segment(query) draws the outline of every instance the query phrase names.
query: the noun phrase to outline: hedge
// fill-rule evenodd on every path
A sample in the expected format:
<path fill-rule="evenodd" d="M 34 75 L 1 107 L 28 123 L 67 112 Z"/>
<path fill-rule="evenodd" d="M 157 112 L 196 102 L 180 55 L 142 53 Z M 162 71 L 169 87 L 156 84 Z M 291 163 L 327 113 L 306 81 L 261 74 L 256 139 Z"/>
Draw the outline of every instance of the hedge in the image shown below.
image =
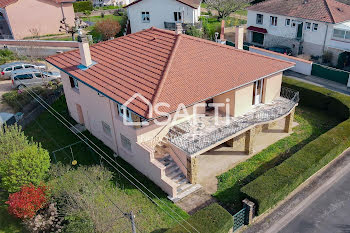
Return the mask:
<path fill-rule="evenodd" d="M 73 4 L 74 12 L 80 12 L 91 11 L 93 10 L 93 6 L 92 1 L 81 1 L 79 2 L 74 2 Z"/>
<path fill-rule="evenodd" d="M 350 146 L 350 121 L 349 117 L 350 107 L 350 97 L 319 87 L 314 86 L 309 84 L 286 78 L 284 78 L 284 85 L 299 91 L 301 100 L 299 104 L 314 107 L 326 110 L 331 114 L 336 115 L 342 119 L 349 118 L 308 144 L 296 153 L 279 165 L 271 169 L 253 181 L 241 188 L 241 192 L 248 198 L 257 204 L 257 214 L 260 215 L 275 205 L 286 197 L 290 193 L 307 179 L 335 158 Z"/>
<path fill-rule="evenodd" d="M 193 215 L 187 219 L 187 222 L 193 226 L 197 230 L 202 233 L 227 233 L 233 226 L 233 218 L 230 213 L 226 211 L 223 207 L 216 203 L 213 203 L 207 207 L 197 212 Z M 166 233 L 187 233 L 188 231 L 182 227 L 182 225 L 177 225 L 172 228 L 167 230 Z M 185 223 L 183 224 L 190 232 L 196 232 L 192 227 Z"/>

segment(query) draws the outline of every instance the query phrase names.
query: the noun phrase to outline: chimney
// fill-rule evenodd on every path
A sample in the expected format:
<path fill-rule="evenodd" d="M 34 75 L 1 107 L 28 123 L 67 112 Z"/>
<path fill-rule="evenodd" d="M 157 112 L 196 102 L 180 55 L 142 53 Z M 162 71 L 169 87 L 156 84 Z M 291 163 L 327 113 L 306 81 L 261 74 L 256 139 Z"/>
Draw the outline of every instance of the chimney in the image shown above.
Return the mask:
<path fill-rule="evenodd" d="M 221 44 L 226 44 L 225 35 L 224 36 L 225 30 L 225 20 L 222 20 L 221 25 L 221 29 L 220 38 L 217 42 Z"/>
<path fill-rule="evenodd" d="M 183 30 L 182 23 L 176 23 L 175 25 L 175 29 L 176 35 L 182 34 L 183 32 Z"/>
<path fill-rule="evenodd" d="M 80 29 L 79 31 L 78 41 L 79 43 L 79 48 L 81 60 L 81 65 L 82 65 L 87 68 L 88 67 L 90 67 L 93 63 L 91 57 L 90 51 L 89 44 L 88 40 L 84 34 L 83 36 Z"/>
<path fill-rule="evenodd" d="M 237 26 L 235 32 L 235 45 L 236 49 L 243 49 L 244 32 L 244 28 L 241 26 Z"/>

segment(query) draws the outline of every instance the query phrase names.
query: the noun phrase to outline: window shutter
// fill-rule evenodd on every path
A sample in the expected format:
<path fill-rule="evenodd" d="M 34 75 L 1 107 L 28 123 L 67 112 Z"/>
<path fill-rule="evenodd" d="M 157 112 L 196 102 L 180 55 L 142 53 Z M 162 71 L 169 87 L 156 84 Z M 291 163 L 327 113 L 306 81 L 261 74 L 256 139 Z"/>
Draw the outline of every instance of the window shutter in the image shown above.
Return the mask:
<path fill-rule="evenodd" d="M 73 78 L 71 77 L 69 77 L 71 86 L 73 89 L 75 87 Z"/>

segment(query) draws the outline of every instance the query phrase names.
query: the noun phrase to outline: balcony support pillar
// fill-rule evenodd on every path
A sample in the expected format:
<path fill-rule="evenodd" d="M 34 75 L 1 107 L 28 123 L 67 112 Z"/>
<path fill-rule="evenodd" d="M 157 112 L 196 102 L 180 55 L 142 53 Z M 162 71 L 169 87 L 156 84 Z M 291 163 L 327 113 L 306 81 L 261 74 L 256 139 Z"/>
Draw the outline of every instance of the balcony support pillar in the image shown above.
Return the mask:
<path fill-rule="evenodd" d="M 254 143 L 255 129 L 253 128 L 245 132 L 245 152 L 248 156 L 249 155 L 253 154 L 254 148 Z"/>
<path fill-rule="evenodd" d="M 293 132 L 292 131 L 292 127 L 294 119 L 295 108 L 293 108 L 293 109 L 290 113 L 290 114 L 286 116 L 285 121 L 284 132 L 289 133 Z"/>
<path fill-rule="evenodd" d="M 187 157 L 187 178 L 191 184 L 196 184 L 197 182 L 198 166 L 197 161 L 197 157 Z"/>

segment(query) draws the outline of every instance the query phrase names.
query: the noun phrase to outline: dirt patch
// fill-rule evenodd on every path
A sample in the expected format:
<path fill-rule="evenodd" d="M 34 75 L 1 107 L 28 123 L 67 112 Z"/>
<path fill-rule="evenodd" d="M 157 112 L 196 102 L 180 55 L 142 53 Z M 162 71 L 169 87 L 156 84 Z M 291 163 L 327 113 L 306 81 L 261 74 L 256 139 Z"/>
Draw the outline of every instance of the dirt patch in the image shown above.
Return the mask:
<path fill-rule="evenodd" d="M 217 200 L 209 194 L 203 189 L 201 189 L 189 195 L 176 203 L 176 205 L 191 215 L 201 209 L 204 208 L 213 203 Z"/>

